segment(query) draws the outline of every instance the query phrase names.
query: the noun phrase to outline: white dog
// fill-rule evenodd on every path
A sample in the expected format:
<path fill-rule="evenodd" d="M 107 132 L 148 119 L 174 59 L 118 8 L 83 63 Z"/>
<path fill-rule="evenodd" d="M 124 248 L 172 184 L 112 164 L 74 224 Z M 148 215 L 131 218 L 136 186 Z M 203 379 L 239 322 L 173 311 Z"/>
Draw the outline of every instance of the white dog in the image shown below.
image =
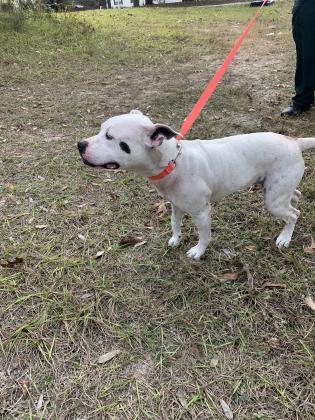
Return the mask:
<path fill-rule="evenodd" d="M 203 255 L 210 241 L 210 203 L 216 202 L 234 192 L 245 189 L 256 183 L 262 184 L 264 188 L 266 208 L 275 216 L 284 220 L 285 226 L 275 242 L 279 248 L 288 247 L 300 212 L 296 208 L 301 193 L 296 189 L 304 173 L 304 163 L 301 151 L 315 147 L 315 138 L 294 139 L 273 133 L 257 133 L 240 135 L 214 140 L 177 141 L 174 137 L 177 133 L 166 125 L 153 123 L 138 110 L 130 113 L 111 118 L 102 124 L 99 134 L 78 143 L 78 147 L 83 160 L 87 164 L 113 170 L 120 168 L 133 171 L 141 175 L 147 176 L 155 186 L 160 194 L 172 203 L 172 217 L 171 221 L 173 234 L 169 241 L 169 245 L 174 247 L 179 245 L 181 240 L 181 221 L 184 213 L 191 215 L 198 229 L 199 243 L 187 252 L 188 257 L 198 260 Z"/>

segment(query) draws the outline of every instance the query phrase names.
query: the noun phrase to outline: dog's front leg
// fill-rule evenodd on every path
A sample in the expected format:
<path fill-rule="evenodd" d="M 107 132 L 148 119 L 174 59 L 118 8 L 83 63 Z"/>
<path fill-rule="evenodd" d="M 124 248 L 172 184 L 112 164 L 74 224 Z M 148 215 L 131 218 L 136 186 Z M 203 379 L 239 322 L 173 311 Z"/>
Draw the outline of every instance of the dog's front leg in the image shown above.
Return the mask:
<path fill-rule="evenodd" d="M 181 241 L 181 226 L 183 214 L 183 211 L 179 209 L 179 208 L 172 204 L 172 208 L 171 223 L 173 235 L 170 239 L 168 243 L 168 245 L 174 247 L 179 246 L 179 245 Z"/>
<path fill-rule="evenodd" d="M 196 225 L 198 230 L 199 240 L 197 245 L 193 247 L 187 252 L 187 256 L 198 261 L 204 253 L 210 241 L 211 237 L 211 228 L 210 209 L 210 205 L 209 205 L 200 212 L 192 215 L 194 221 Z"/>

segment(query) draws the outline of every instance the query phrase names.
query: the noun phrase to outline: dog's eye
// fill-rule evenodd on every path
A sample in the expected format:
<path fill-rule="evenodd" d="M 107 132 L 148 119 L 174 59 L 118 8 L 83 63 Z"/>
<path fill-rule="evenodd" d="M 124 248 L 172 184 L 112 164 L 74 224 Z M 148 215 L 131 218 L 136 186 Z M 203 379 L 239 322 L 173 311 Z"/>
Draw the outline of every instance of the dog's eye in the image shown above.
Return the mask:
<path fill-rule="evenodd" d="M 106 132 L 105 136 L 107 140 L 112 140 L 113 138 L 113 136 L 112 136 L 107 133 Z"/>

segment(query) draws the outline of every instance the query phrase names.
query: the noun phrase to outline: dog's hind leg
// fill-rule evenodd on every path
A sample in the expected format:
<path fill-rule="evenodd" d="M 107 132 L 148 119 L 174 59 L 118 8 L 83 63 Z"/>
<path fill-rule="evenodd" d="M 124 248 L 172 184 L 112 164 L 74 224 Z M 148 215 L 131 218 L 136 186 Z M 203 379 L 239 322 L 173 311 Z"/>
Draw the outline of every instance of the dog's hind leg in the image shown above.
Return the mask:
<path fill-rule="evenodd" d="M 301 196 L 301 192 L 299 190 L 295 189 L 291 197 L 291 204 L 295 207 L 297 207 L 297 205 L 299 201 Z"/>
<path fill-rule="evenodd" d="M 276 244 L 279 248 L 288 247 L 290 243 L 296 223 L 300 213 L 296 208 L 301 193 L 296 188 L 302 177 L 303 171 L 301 167 L 297 167 L 293 171 L 293 167 L 290 173 L 281 174 L 280 173 L 265 182 L 265 204 L 270 213 L 276 217 L 284 220 L 285 226 L 276 240 Z"/>
<path fill-rule="evenodd" d="M 173 235 L 170 239 L 168 243 L 169 246 L 175 247 L 180 245 L 181 239 L 181 228 L 183 213 L 183 211 L 179 209 L 179 208 L 172 204 L 172 210 L 171 223 Z"/>
<path fill-rule="evenodd" d="M 196 225 L 198 230 L 199 240 L 197 245 L 193 247 L 187 252 L 187 256 L 198 261 L 204 253 L 210 241 L 211 237 L 211 228 L 210 209 L 210 205 L 209 205 L 200 212 L 192 215 L 192 217 Z"/>
<path fill-rule="evenodd" d="M 289 245 L 294 231 L 295 225 L 300 214 L 300 211 L 295 208 L 291 206 L 289 206 L 286 216 L 282 216 L 282 217 L 285 222 L 285 226 L 278 237 L 277 236 L 276 244 L 279 248 L 288 247 Z"/>
<path fill-rule="evenodd" d="M 276 245 L 280 248 L 289 246 L 297 220 L 299 216 L 300 212 L 294 207 L 290 203 L 291 196 L 274 196 L 266 196 L 266 207 L 275 217 L 280 218 L 285 221 L 285 226 L 278 237 L 276 241 Z"/>

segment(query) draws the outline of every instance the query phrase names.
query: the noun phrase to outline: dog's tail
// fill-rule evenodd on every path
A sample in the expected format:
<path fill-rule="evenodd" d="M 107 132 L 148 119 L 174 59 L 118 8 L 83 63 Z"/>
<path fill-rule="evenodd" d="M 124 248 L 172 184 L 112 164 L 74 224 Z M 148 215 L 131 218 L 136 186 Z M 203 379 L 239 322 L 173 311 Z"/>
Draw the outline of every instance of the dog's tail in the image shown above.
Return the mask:
<path fill-rule="evenodd" d="M 313 148 L 315 148 L 315 138 L 299 138 L 298 141 L 299 146 L 301 150 L 302 151 Z"/>

